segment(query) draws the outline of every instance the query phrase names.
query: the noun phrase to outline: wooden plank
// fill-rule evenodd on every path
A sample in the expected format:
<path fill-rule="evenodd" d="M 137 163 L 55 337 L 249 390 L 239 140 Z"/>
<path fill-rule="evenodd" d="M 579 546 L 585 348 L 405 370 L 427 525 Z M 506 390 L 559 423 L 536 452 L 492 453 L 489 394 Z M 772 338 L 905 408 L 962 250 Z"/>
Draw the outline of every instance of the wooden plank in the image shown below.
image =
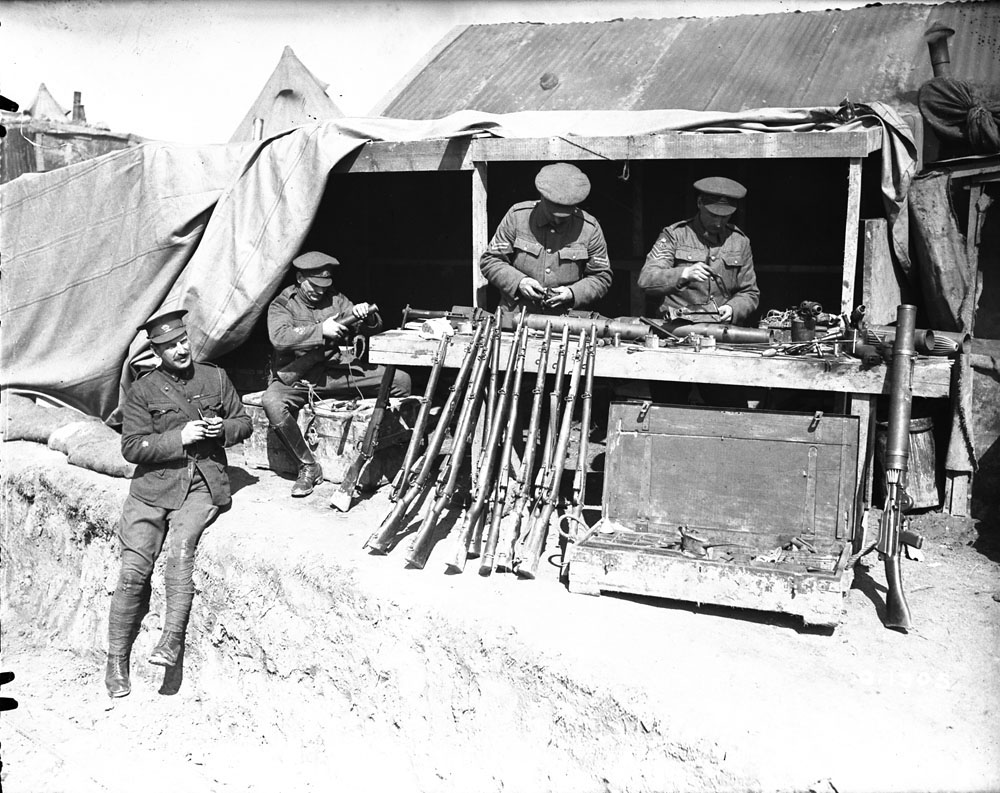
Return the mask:
<path fill-rule="evenodd" d="M 471 138 L 451 138 L 419 141 L 370 141 L 338 162 L 332 170 L 333 173 L 367 173 L 469 170 L 473 167 L 468 155 Z"/>
<path fill-rule="evenodd" d="M 487 280 L 483 276 L 479 267 L 479 262 L 489 243 L 489 237 L 487 207 L 487 167 L 485 163 L 476 163 L 472 173 L 472 195 L 471 199 L 472 211 L 472 305 L 476 307 L 485 306 Z"/>
<path fill-rule="evenodd" d="M 857 259 L 858 235 L 859 231 L 862 166 L 863 159 L 855 157 L 850 160 L 848 172 L 848 188 L 847 207 L 844 243 L 844 259 L 841 304 L 840 312 L 850 314 L 854 306 L 854 301 Z"/>
<path fill-rule="evenodd" d="M 855 522 L 853 552 L 858 553 L 867 547 L 868 516 L 871 506 L 874 465 L 876 402 L 878 398 L 874 395 L 851 394 L 849 408 L 850 414 L 859 417 L 858 467 L 857 486 L 854 516 Z"/>
<path fill-rule="evenodd" d="M 469 157 L 475 161 L 625 160 L 693 159 L 862 158 L 881 147 L 881 129 L 873 129 L 834 134 L 823 132 L 782 132 L 753 134 L 735 133 L 666 132 L 636 136 L 556 136 L 545 138 L 479 138 L 472 141 Z"/>
<path fill-rule="evenodd" d="M 637 344 L 626 344 L 619 347 L 598 347 L 595 376 L 654 381 L 698 382 L 823 391 L 839 393 L 888 394 L 888 375 L 884 365 L 863 371 L 860 362 L 852 358 L 823 360 L 804 357 L 786 357 L 762 358 L 759 353 L 730 350 L 704 350 L 700 352 L 665 348 L 649 349 Z M 437 345 L 433 339 L 424 339 L 415 331 L 393 330 L 374 336 L 369 341 L 371 362 L 404 366 L 429 366 Z M 944 397 L 949 395 L 952 361 L 943 357 L 920 357 L 914 364 L 913 395 L 920 397 Z M 445 365 L 450 368 L 458 368 L 469 338 L 458 337 L 448 350 Z M 525 371 L 536 371 L 540 337 L 529 337 Z M 505 333 L 501 342 L 501 357 L 505 362 L 511 341 L 509 333 Z"/>
<path fill-rule="evenodd" d="M 903 302 L 900 284 L 893 266 L 890 250 L 888 232 L 888 223 L 884 218 L 862 220 L 864 230 L 862 272 L 862 302 L 866 307 L 866 321 L 873 324 L 886 325 L 892 324 L 896 321 L 897 307 Z"/>

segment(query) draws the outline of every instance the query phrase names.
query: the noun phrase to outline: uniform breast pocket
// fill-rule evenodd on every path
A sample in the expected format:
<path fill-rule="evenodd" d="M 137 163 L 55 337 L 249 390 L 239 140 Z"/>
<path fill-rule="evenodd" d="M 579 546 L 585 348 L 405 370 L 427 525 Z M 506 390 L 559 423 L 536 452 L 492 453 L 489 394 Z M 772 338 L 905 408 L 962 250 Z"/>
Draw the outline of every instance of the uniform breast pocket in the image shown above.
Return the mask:
<path fill-rule="evenodd" d="M 210 418 L 223 417 L 223 408 L 220 395 L 208 395 L 199 398 L 197 407 L 204 418 Z"/>
<path fill-rule="evenodd" d="M 562 277 L 560 280 L 564 283 L 573 283 L 582 277 L 590 257 L 586 247 L 579 245 L 573 245 L 560 249 L 559 254 L 559 265 Z"/>
<path fill-rule="evenodd" d="M 542 252 L 542 245 L 535 240 L 521 236 L 517 236 L 514 242 L 514 246 L 515 252 L 523 254 L 533 259 L 538 259 Z"/>
<path fill-rule="evenodd" d="M 675 252 L 675 262 L 677 267 L 686 267 L 694 264 L 706 262 L 706 254 L 705 250 L 685 248 L 677 248 Z"/>
<path fill-rule="evenodd" d="M 184 423 L 180 419 L 179 411 L 176 406 L 169 404 L 163 404 L 161 405 L 150 405 L 148 409 L 150 414 L 152 426 L 154 431 L 160 433 L 179 427 Z"/>

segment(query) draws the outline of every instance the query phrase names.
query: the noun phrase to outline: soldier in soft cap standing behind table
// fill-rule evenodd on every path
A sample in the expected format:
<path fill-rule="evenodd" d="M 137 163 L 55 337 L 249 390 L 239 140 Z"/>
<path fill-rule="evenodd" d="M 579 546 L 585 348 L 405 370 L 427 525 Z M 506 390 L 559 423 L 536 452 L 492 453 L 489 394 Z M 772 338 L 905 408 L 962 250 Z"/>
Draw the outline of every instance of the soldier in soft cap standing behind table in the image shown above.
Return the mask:
<path fill-rule="evenodd" d="M 162 360 L 158 367 L 141 376 L 129 389 L 123 408 L 122 455 L 137 465 L 123 509 L 119 531 L 122 548 L 122 566 L 110 608 L 106 684 L 110 697 L 123 697 L 130 692 L 130 656 L 143 605 L 148 601 L 151 573 L 169 532 L 170 537 L 164 573 L 165 607 L 162 635 L 149 660 L 161 666 L 174 666 L 179 659 L 194 592 L 192 577 L 196 547 L 205 528 L 231 500 L 225 449 L 251 436 L 251 421 L 226 374 L 217 366 L 193 362 L 183 317 L 187 312 L 179 309 L 153 318 L 139 328 L 146 331 L 153 351 Z"/>
<path fill-rule="evenodd" d="M 541 199 L 517 203 L 506 212 L 480 262 L 481 272 L 488 282 L 500 291 L 502 309 L 513 312 L 524 306 L 532 313 L 559 314 L 594 303 L 608 292 L 612 277 L 606 242 L 600 225 L 595 217 L 577 207 L 590 193 L 590 181 L 576 165 L 557 163 L 542 168 L 534 180 Z"/>
<path fill-rule="evenodd" d="M 274 348 L 272 379 L 262 398 L 262 406 L 272 428 L 298 462 L 298 476 L 291 493 L 294 498 L 309 495 L 323 479 L 322 469 L 302 435 L 296 417 L 308 400 L 311 391 L 321 398 L 375 397 L 386 368 L 364 361 L 342 347 L 351 337 L 350 329 L 340 322 L 351 316 L 363 321 L 358 324 L 360 333 L 371 336 L 382 329 L 382 320 L 367 302 L 355 304 L 333 287 L 332 269 L 341 263 L 335 257 L 314 250 L 292 259 L 297 281 L 279 293 L 269 306 L 267 319 L 268 333 Z M 409 397 L 412 382 L 408 374 L 396 369 L 390 391 L 390 397 Z"/>
<path fill-rule="evenodd" d="M 664 227 L 648 255 L 638 278 L 638 285 L 647 296 L 662 298 L 658 314 L 665 319 L 682 319 L 697 323 L 728 323 L 744 325 L 758 306 L 759 296 L 749 238 L 729 220 L 747 191 L 739 182 L 723 177 L 707 177 L 694 182 L 698 211 L 695 217 Z M 707 401 L 718 406 L 746 407 L 746 390 L 699 383 L 699 389 Z M 658 383 L 653 396 L 660 401 L 685 401 L 688 387 L 682 384 Z"/>

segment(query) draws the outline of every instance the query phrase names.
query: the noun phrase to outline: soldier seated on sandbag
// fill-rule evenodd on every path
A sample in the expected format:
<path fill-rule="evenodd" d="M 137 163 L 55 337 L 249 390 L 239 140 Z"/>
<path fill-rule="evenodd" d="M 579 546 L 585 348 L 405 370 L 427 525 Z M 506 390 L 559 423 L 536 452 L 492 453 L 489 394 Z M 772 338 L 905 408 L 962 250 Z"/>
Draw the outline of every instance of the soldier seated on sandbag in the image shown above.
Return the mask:
<path fill-rule="evenodd" d="M 298 463 L 298 476 L 290 494 L 294 497 L 308 496 L 323 479 L 322 469 L 300 431 L 296 416 L 312 395 L 321 398 L 348 399 L 376 397 L 386 367 L 366 362 L 357 347 L 345 346 L 354 338 L 373 335 L 382 329 L 381 318 L 368 302 L 355 304 L 333 287 L 333 268 L 341 264 L 335 257 L 312 250 L 293 259 L 296 282 L 279 293 L 269 306 L 267 320 L 269 336 L 274 349 L 270 382 L 262 398 L 262 406 L 272 428 Z M 411 380 L 408 374 L 397 368 L 390 392 L 390 397 L 405 397 L 411 393 Z"/>

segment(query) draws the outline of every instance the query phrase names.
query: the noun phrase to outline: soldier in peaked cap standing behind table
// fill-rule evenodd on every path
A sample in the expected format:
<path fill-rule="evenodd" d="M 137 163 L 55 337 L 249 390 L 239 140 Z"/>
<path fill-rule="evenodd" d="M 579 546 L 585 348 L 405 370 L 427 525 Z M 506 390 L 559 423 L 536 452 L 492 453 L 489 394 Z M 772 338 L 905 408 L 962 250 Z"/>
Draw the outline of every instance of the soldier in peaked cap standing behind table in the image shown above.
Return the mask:
<path fill-rule="evenodd" d="M 502 308 L 512 311 L 526 305 L 530 313 L 562 314 L 571 309 L 590 305 L 605 295 L 610 287 L 612 276 L 607 248 L 602 229 L 595 217 L 577 207 L 590 193 L 590 181 L 576 166 L 566 163 L 556 163 L 542 168 L 534 181 L 541 199 L 516 204 L 508 210 L 480 261 L 480 269 L 487 281 L 500 291 Z"/>
<path fill-rule="evenodd" d="M 174 666 L 180 655 L 194 592 L 192 578 L 195 549 L 205 528 L 231 500 L 224 449 L 251 436 L 251 421 L 226 374 L 219 367 L 193 362 L 183 317 L 187 312 L 181 309 L 156 316 L 139 328 L 147 332 L 152 349 L 162 361 L 158 367 L 142 376 L 130 387 L 123 406 L 122 452 L 125 459 L 137 465 L 123 509 L 119 531 L 122 548 L 122 566 L 110 609 L 106 684 L 110 697 L 122 697 L 130 692 L 130 650 L 139 627 L 140 611 L 148 600 L 151 574 L 166 537 L 170 535 L 164 577 L 166 603 L 162 635 L 149 660 L 156 665 Z"/>
<path fill-rule="evenodd" d="M 664 228 L 647 256 L 637 282 L 647 296 L 662 298 L 659 315 L 669 319 L 682 318 L 693 322 L 745 324 L 758 305 L 759 297 L 750 243 L 747 236 L 729 220 L 747 191 L 739 182 L 723 177 L 707 177 L 695 182 L 698 213 L 693 217 Z M 746 406 L 746 391 L 722 386 L 700 385 L 703 396 L 718 406 Z M 673 385 L 664 383 L 653 391 L 659 401 L 684 401 Z"/>
<path fill-rule="evenodd" d="M 291 495 L 297 497 L 308 496 L 323 479 L 322 469 L 302 435 L 296 417 L 309 398 L 310 389 L 323 398 L 371 397 L 377 394 L 386 367 L 361 361 L 353 353 L 343 351 L 340 345 L 348 341 L 351 330 L 336 319 L 352 316 L 363 321 L 359 326 L 361 334 L 373 335 L 382 329 L 381 319 L 368 303 L 353 304 L 346 296 L 332 288 L 332 269 L 340 264 L 337 258 L 313 250 L 293 259 L 296 282 L 279 293 L 269 306 L 267 320 L 269 336 L 274 348 L 273 369 L 270 383 L 262 398 L 262 406 L 272 428 L 298 462 L 299 470 Z M 390 397 L 405 397 L 411 393 L 410 376 L 397 368 L 390 391 Z"/>
<path fill-rule="evenodd" d="M 695 182 L 698 212 L 694 217 L 674 224 L 663 229 L 647 257 L 638 279 L 638 286 L 650 297 L 661 297 L 660 315 L 667 318 L 683 317 L 695 322 L 720 322 L 744 324 L 758 305 L 759 296 L 749 238 L 728 220 L 737 208 L 737 202 L 746 195 L 746 188 L 737 182 L 723 177 L 708 177 Z"/>

